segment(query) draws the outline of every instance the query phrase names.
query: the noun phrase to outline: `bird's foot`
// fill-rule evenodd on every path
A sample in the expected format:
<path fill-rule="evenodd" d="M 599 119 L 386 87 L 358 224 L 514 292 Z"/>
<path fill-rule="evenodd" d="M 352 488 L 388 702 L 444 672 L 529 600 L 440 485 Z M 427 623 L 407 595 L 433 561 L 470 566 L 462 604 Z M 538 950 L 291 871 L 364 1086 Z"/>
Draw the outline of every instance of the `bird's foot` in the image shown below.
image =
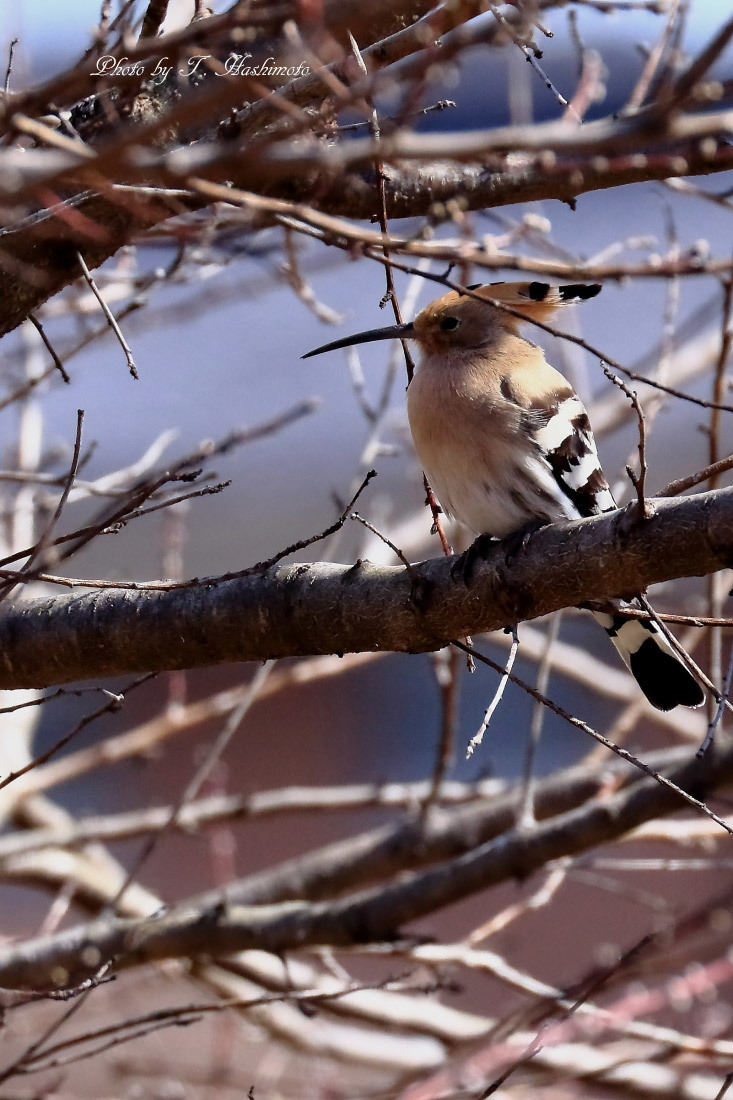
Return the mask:
<path fill-rule="evenodd" d="M 505 549 L 504 557 L 506 566 L 510 566 L 517 557 L 526 550 L 531 537 L 535 533 L 547 524 L 543 521 L 533 520 L 511 533 L 502 540 L 502 545 Z"/>
<path fill-rule="evenodd" d="M 434 589 L 434 583 L 429 580 L 425 577 L 412 570 L 410 572 L 410 585 L 409 602 L 413 609 L 418 612 L 422 612 L 426 610 L 432 590 Z"/>
<path fill-rule="evenodd" d="M 485 561 L 488 554 L 492 548 L 496 546 L 496 540 L 488 535 L 480 535 L 462 554 L 458 556 L 452 567 L 451 572 L 453 578 L 462 580 L 466 587 L 470 587 L 476 565 L 480 561 Z"/>

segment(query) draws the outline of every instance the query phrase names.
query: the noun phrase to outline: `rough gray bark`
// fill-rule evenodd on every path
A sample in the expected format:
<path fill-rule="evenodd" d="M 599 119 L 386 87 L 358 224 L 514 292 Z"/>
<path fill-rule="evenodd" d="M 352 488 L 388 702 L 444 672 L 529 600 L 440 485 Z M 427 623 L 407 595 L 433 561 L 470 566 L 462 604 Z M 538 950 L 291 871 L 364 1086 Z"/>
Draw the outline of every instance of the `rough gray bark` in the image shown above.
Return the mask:
<path fill-rule="evenodd" d="M 706 574 L 730 565 L 733 558 L 733 487 L 684 498 L 655 501 L 656 515 L 642 522 L 629 522 L 630 514 L 618 512 L 567 524 L 555 524 L 534 534 L 526 548 L 507 563 L 500 543 L 476 566 L 469 587 L 454 572 L 455 559 L 428 560 L 413 567 L 378 567 L 365 562 L 348 565 L 321 563 L 287 565 L 233 578 L 212 578 L 182 587 L 104 588 L 70 593 L 4 606 L 0 612 L 0 688 L 44 687 L 51 684 L 130 673 L 200 667 L 226 662 L 363 651 L 431 651 L 457 638 L 493 630 L 591 600 L 639 592 L 655 582 Z"/>

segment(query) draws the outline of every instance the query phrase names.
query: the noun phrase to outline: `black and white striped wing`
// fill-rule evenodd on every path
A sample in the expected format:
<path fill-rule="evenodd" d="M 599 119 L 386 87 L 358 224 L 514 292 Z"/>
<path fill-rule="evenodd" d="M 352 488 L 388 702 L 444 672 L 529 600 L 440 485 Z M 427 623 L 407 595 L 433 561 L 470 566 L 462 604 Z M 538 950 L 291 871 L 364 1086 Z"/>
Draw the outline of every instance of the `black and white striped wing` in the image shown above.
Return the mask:
<path fill-rule="evenodd" d="M 530 410 L 527 426 L 544 467 L 551 475 L 565 507 L 565 516 L 575 511 L 581 518 L 615 510 L 615 503 L 600 465 L 591 426 L 584 406 L 577 396 L 569 389 L 555 397 L 542 408 Z M 666 711 L 678 705 L 696 708 L 705 700 L 701 688 L 654 622 L 641 621 L 624 613 L 625 604 L 619 600 L 607 600 L 604 607 L 594 607 L 593 615 L 603 628 L 649 701 L 655 708 Z"/>
<path fill-rule="evenodd" d="M 575 508 L 580 517 L 586 517 L 615 509 L 616 505 L 601 467 L 588 415 L 580 399 L 571 391 L 559 397 L 556 403 L 537 414 L 532 427 L 533 438 L 559 489 Z"/>

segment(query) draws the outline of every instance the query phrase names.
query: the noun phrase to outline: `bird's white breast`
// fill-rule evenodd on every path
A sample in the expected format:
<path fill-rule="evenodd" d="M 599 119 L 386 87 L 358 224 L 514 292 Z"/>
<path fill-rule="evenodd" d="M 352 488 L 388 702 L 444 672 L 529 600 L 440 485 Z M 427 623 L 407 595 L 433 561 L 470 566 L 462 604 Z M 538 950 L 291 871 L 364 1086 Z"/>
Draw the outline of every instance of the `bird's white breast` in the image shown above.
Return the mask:
<path fill-rule="evenodd" d="M 448 356 L 425 356 L 407 391 L 408 416 L 415 448 L 427 476 L 444 510 L 476 533 L 502 538 L 537 519 L 547 522 L 579 516 L 577 510 L 559 490 L 550 469 L 520 426 L 521 410 L 501 395 L 498 387 L 487 387 L 485 375 L 464 353 L 456 352 L 452 361 Z"/>

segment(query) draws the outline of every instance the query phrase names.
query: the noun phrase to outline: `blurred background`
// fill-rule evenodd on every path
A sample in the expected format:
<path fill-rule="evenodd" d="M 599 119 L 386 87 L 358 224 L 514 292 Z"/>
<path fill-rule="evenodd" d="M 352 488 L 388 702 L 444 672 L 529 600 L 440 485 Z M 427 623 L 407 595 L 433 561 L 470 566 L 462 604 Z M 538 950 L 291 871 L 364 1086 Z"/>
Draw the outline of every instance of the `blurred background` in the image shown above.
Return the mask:
<path fill-rule="evenodd" d="M 232 483 L 223 493 L 144 518 L 95 543 L 74 561 L 75 575 L 143 580 L 173 575 L 211 575 L 244 568 L 331 524 L 369 467 L 379 474 L 359 501 L 359 511 L 414 559 L 440 555 L 406 423 L 403 367 L 397 349 L 381 344 L 301 362 L 302 353 L 333 338 L 392 322 L 380 306 L 385 278 L 379 266 L 297 239 L 297 264 L 313 295 L 297 294 L 283 266 L 281 228 L 190 245 L 175 277 L 138 295 L 145 304 L 121 321 L 141 378 L 131 379 L 117 341 L 105 335 L 69 360 L 70 387 L 54 378 L 28 398 L 33 408 L 12 406 L 0 413 L 5 467 L 12 462 L 20 417 L 40 417 L 48 462 L 69 465 L 77 407 L 85 409 L 85 447 L 96 444 L 83 473 L 88 481 L 137 462 L 156 439 L 166 460 L 240 428 L 257 426 L 306 401 L 311 411 L 281 429 L 215 460 L 215 475 Z M 296 785 L 421 780 L 433 775 L 441 737 L 441 696 L 434 655 L 354 657 L 256 703 L 203 792 L 253 792 Z M 476 212 L 437 228 L 438 236 L 514 241 L 519 254 L 587 261 L 613 257 L 631 263 L 670 253 L 727 256 L 733 246 L 731 203 L 705 199 L 730 187 L 730 179 L 697 179 L 692 194 L 664 184 L 642 184 L 581 195 L 574 209 L 558 201 Z M 558 324 L 631 368 L 654 373 L 663 359 L 672 383 L 695 395 L 710 396 L 710 368 L 719 345 L 723 294 L 717 277 L 702 275 L 679 280 L 644 278 L 606 283 L 600 296 L 561 316 Z M 356 814 L 292 815 L 233 824 L 206 834 L 164 836 L 139 876 L 169 902 L 392 818 L 387 810 L 369 809 Z M 635 687 L 591 618 L 568 610 L 557 628 L 560 646 L 547 691 L 563 707 L 607 733 L 624 714 L 628 748 L 645 751 L 677 741 L 696 744 L 706 725 L 702 714 L 662 720 L 634 697 Z M 479 47 L 432 74 L 424 105 L 450 99 L 456 105 L 424 116 L 421 128 L 471 129 L 557 116 L 557 102 L 517 50 Z M 605 13 L 580 6 L 573 34 L 564 9 L 547 13 L 542 65 L 557 88 L 569 96 L 578 77 L 574 33 L 603 60 L 605 95 L 587 117 L 607 115 L 622 107 L 644 66 L 644 51 L 660 34 L 662 16 L 643 9 Z M 77 815 L 175 802 L 220 726 L 214 717 L 149 753 L 78 775 L 54 788 L 54 797 Z M 549 981 L 568 975 L 574 953 L 599 961 L 638 931 L 638 912 L 578 882 L 568 888 L 563 913 L 552 926 L 555 948 L 549 957 L 531 918 L 511 930 L 502 944 Z M 480 747 L 468 761 L 464 754 L 499 680 L 485 667 L 471 675 L 461 666 L 459 708 L 449 779 L 520 775 L 533 713 L 533 702 L 510 684 Z M 63 5 L 28 0 L 0 9 L 0 58 L 17 36 L 12 90 L 37 82 L 72 63 L 86 46 L 99 14 L 97 0 L 74 0 Z M 590 409 L 605 470 L 621 501 L 630 499 L 624 465 L 635 457 L 636 421 L 623 396 L 609 385 L 595 356 L 534 332 L 553 363 L 570 377 Z M 208 696 L 250 680 L 252 668 L 230 667 L 158 677 L 75 740 L 69 754 L 139 726 L 167 706 Z M 708 411 L 680 401 L 663 400 L 651 427 L 647 450 L 650 492 L 708 462 Z M 175 249 L 159 237 L 122 252 L 96 275 L 114 309 L 131 301 L 131 284 L 172 263 Z M 535 771 L 543 775 L 584 757 L 590 747 L 581 731 L 546 713 Z M 393 564 L 391 550 L 354 522 L 336 537 L 295 556 L 351 562 L 358 556 Z M 3 340 L 3 380 L 8 391 L 47 362 L 34 330 L 22 328 Z M 3 886 L 3 934 L 13 936 L 42 918 L 48 899 L 31 887 Z M 88 699 L 65 698 L 43 709 L 33 751 L 49 748 L 91 708 Z M 59 345 L 71 344 L 100 320 L 86 288 L 77 289 L 86 306 L 71 322 L 52 300 L 41 315 Z M 685 28 L 684 51 L 691 57 L 706 43 L 721 19 L 719 0 L 692 0 Z M 521 626 L 517 674 L 534 683 L 549 623 Z M 691 581 L 653 594 L 661 609 L 693 613 L 705 608 L 705 584 Z M 440 292 L 433 283 L 397 274 L 398 295 L 411 316 Z M 447 913 L 440 927 L 445 935 L 482 919 L 484 902 L 478 898 Z M 142 842 L 134 839 L 111 847 L 123 862 L 133 860 Z M 462 1004 L 492 1006 L 485 985 L 468 991 Z M 509 639 L 485 639 L 486 652 L 503 663 Z M 730 47 L 711 75 L 730 80 L 733 58 Z M 723 417 L 721 453 L 733 450 L 730 417 Z M 491 912 L 516 895 L 508 886 L 488 901 Z M 694 879 L 701 896 L 716 885 L 713 872 Z M 384 411 L 375 425 L 359 403 L 376 407 L 385 394 Z M 168 27 L 191 16 L 183 3 L 172 8 Z M 78 524 L 88 502 L 68 514 Z M 451 531 L 455 546 L 465 546 L 465 534 Z M 639 395 L 657 407 L 652 389 Z"/>
<path fill-rule="evenodd" d="M 123 325 L 141 376 L 133 381 L 113 336 L 100 338 L 71 362 L 72 386 L 54 380 L 41 399 L 46 447 L 70 454 L 77 407 L 84 407 L 86 443 L 97 444 L 84 473 L 90 479 L 136 462 L 154 441 L 173 431 L 165 457 L 187 453 L 206 440 L 271 419 L 300 402 L 315 398 L 314 411 L 281 431 L 215 461 L 216 475 L 233 483 L 222 495 L 194 502 L 180 519 L 184 575 L 210 575 L 242 568 L 330 525 L 369 466 L 379 475 L 360 503 L 361 512 L 390 537 L 408 530 L 412 559 L 439 554 L 406 424 L 403 371 L 394 348 L 380 344 L 359 349 L 367 398 L 376 405 L 393 359 L 393 383 L 376 456 L 370 425 L 360 410 L 344 352 L 301 362 L 303 352 L 330 339 L 391 321 L 379 307 L 385 280 L 378 265 L 345 261 L 342 253 L 296 242 L 300 266 L 332 323 L 326 324 L 294 294 L 281 267 L 281 230 L 274 228 L 220 247 L 192 249 L 179 285 L 156 288 Z M 230 782 L 238 788 L 355 779 L 402 780 L 431 774 L 441 720 L 430 656 L 390 656 L 377 659 L 280 700 L 255 709 L 246 736 L 229 751 Z M 560 202 L 530 204 L 468 215 L 472 235 L 501 237 L 528 220 L 534 232 L 523 251 L 588 260 L 615 253 L 631 260 L 677 248 L 725 255 L 733 241 L 730 209 L 651 183 L 580 196 L 575 210 Z M 644 279 L 607 284 L 599 297 L 562 316 L 558 322 L 626 365 L 656 364 L 664 347 L 680 357 L 680 331 L 698 352 L 701 334 L 718 331 L 722 297 L 717 278 L 686 278 L 670 307 L 667 280 Z M 556 114 L 556 103 L 518 51 L 482 47 L 437 73 L 425 102 L 453 99 L 456 107 L 426 116 L 425 127 L 480 128 L 513 121 L 511 105 L 540 119 Z M 96 2 L 56 5 L 28 2 L 0 14 L 3 52 L 17 35 L 13 86 L 47 77 L 79 55 L 98 16 Z M 461 778 L 520 771 L 531 701 L 510 685 L 481 750 L 467 763 L 461 747 L 475 731 L 495 686 L 490 672 L 462 677 L 459 732 L 452 774 Z M 659 16 L 644 10 L 607 15 L 580 8 L 577 27 L 586 46 L 599 50 L 606 68 L 606 97 L 592 111 L 598 117 L 622 106 L 642 68 L 643 49 L 659 32 Z M 623 467 L 635 445 L 636 423 L 630 412 L 606 431 L 592 412 L 610 393 L 599 363 L 576 347 L 533 333 L 555 364 L 569 375 L 591 410 L 604 468 L 622 501 L 630 495 Z M 163 575 L 168 517 L 161 512 L 95 544 L 74 564 L 80 575 L 149 580 Z M 665 402 L 650 434 L 648 456 L 651 491 L 706 463 L 705 411 L 678 401 Z M 133 786 L 162 801 L 196 747 L 179 745 L 161 784 L 161 769 L 132 765 L 135 774 L 98 776 L 92 789 L 83 780 L 66 791 L 70 804 L 127 803 Z M 129 299 L 127 278 L 170 263 L 174 250 L 159 244 L 119 255 L 98 278 L 111 302 Z M 571 90 L 577 64 L 564 11 L 549 12 L 542 64 L 558 89 Z M 582 735 L 548 714 L 538 762 L 543 772 L 574 759 L 588 749 Z M 569 612 L 559 637 L 583 645 L 623 676 L 615 655 L 593 621 Z M 336 560 L 351 562 L 359 552 L 373 560 L 395 562 L 388 548 L 352 523 L 334 547 Z M 719 5 L 696 0 L 686 28 L 686 51 L 698 51 L 715 25 Z M 21 330 L 4 340 L 6 374 L 15 379 L 29 354 L 44 359 L 35 334 Z M 555 672 L 550 691 L 560 704 L 581 715 L 588 704 L 584 687 Z M 195 695 L 250 674 L 248 668 L 186 674 L 187 691 Z M 397 272 L 398 293 L 417 311 L 441 291 L 425 280 L 410 280 Z M 40 745 L 48 745 L 78 706 L 68 702 L 41 723 Z M 593 719 L 602 726 L 616 709 L 618 700 L 593 700 Z M 5 411 L 5 440 L 14 438 L 16 409 Z M 155 873 L 171 874 L 177 866 L 161 851 Z M 255 851 L 266 862 L 273 856 L 258 843 L 248 847 L 242 871 Z M 704 376 L 689 383 L 690 392 L 704 395 L 711 384 Z M 662 602 L 678 609 L 688 597 L 671 591 Z M 531 678 L 533 665 L 523 659 L 520 643 L 518 673 Z M 701 189 L 723 190 L 723 179 L 699 180 Z M 145 690 L 154 709 L 161 682 Z M 731 71 L 730 49 L 715 71 Z M 724 454 L 733 440 L 727 417 Z M 129 712 L 109 722 L 130 722 Z M 455 236 L 451 224 L 438 233 Z"/>

